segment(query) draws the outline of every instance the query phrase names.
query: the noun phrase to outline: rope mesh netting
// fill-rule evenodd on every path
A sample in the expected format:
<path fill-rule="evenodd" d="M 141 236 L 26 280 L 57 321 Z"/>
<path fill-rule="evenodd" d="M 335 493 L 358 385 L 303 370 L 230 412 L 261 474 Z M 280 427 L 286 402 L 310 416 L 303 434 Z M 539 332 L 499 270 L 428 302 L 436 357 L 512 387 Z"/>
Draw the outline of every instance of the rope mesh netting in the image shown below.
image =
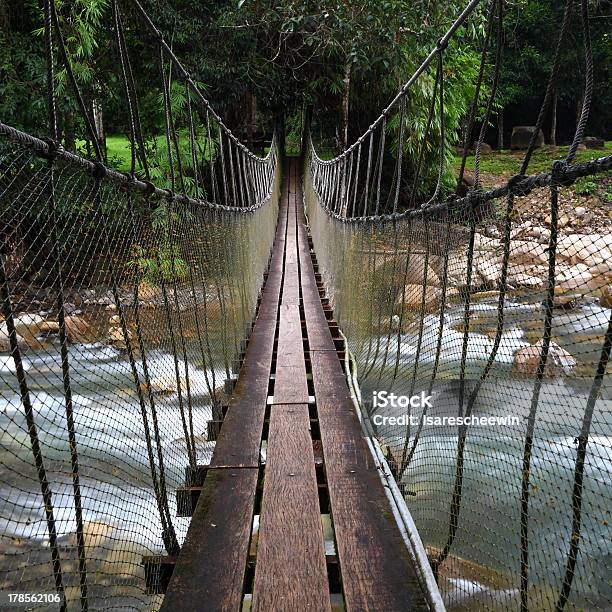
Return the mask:
<path fill-rule="evenodd" d="M 428 551 L 442 593 L 450 609 L 606 609 L 612 605 L 609 513 L 612 506 L 612 397 L 606 371 L 612 340 L 612 231 L 609 218 L 600 218 L 597 233 L 574 231 L 561 221 L 573 180 L 612 169 L 612 157 L 575 163 L 591 107 L 593 71 L 587 0 L 575 16 L 573 0 L 567 0 L 549 82 L 517 176 L 486 192 L 480 181 L 481 146 L 496 101 L 503 44 L 503 0 L 490 1 L 475 97 L 466 126 L 459 184 L 466 191 L 442 202 L 448 137 L 444 119 L 447 45 L 479 4 L 472 0 L 389 106 L 356 143 L 333 160 L 322 161 L 311 144 L 305 175 L 304 193 L 317 258 L 351 354 L 365 414 L 370 418 Z M 105 166 L 96 131 L 68 59 L 54 1 L 44 1 L 50 138 L 44 141 L 0 123 L 0 285 L 2 304 L 0 327 L 0 573 L 4 592 L 57 592 L 61 609 L 155 608 L 160 604 L 163 578 L 152 571 L 145 580 L 143 556 L 178 555 L 190 519 L 177 516 L 176 492 L 209 457 L 224 402 L 224 390 L 251 324 L 272 244 L 278 208 L 279 175 L 275 142 L 266 158 L 253 155 L 225 126 L 137 0 L 111 3 L 109 28 L 119 81 L 125 94 L 131 157 L 130 172 L 122 174 Z M 555 89 L 565 35 L 575 25 L 580 31 L 585 53 L 584 107 L 566 157 L 545 174 L 526 174 Z M 143 134 L 136 86 L 124 34 L 125 17 L 143 26 L 157 49 L 165 135 Z M 56 111 L 55 68 L 63 68 L 95 162 L 62 149 Z M 424 116 L 425 133 L 414 157 L 405 155 L 405 143 L 416 138 L 411 119 L 417 111 L 410 89 L 421 79 L 429 79 L 429 105 Z M 432 396 L 432 407 L 373 406 L 373 392 Z M 459 426 L 424 422 L 427 416 L 499 416 L 507 422 Z M 535 228 L 521 217 L 527 199 L 547 206 L 545 227 Z M 463 181 L 468 145 L 476 121 L 482 126 L 475 147 L 473 186 Z M 184 87 L 184 107 L 173 110 L 172 91 Z M 409 414 L 407 425 L 388 419 Z"/>
<path fill-rule="evenodd" d="M 12 231 L 6 238 L 11 250 L 3 253 L 3 290 L 9 292 L 2 325 L 0 448 L 3 476 L 0 506 L 2 551 L 0 572 L 4 586 L 29 592 L 54 591 L 49 533 L 26 413 L 29 403 L 49 490 L 64 589 L 69 602 L 79 599 L 78 544 L 66 408 L 73 415 L 90 607 L 142 606 L 145 602 L 142 555 L 163 552 L 164 541 L 171 549 L 183 540 L 189 520 L 176 518 L 175 488 L 185 485 L 185 466 L 206 463 L 213 448 L 207 437 L 214 406 L 221 406 L 225 380 L 232 377 L 233 364 L 250 326 L 271 247 L 277 211 L 277 186 L 266 204 L 251 212 L 216 210 L 202 202 L 190 205 L 128 192 L 112 183 L 98 180 L 81 169 L 59 163 L 53 167 L 21 146 L 3 146 L 0 158 L 3 219 Z M 20 381 L 11 350 L 7 320 L 11 313 L 24 375 Z M 66 341 L 62 344 L 57 303 L 58 273 L 61 277 Z M 56 210 L 54 221 L 48 211 L 52 180 Z M 113 249 L 107 252 L 104 232 Z M 167 524 L 162 526 L 159 506 Z M 157 473 L 152 477 L 150 458 Z M 67 368 L 63 379 L 62 358 Z"/>
<path fill-rule="evenodd" d="M 0 123 L 0 285 L 2 304 L 0 323 L 0 577 L 3 592 L 53 594 L 56 599 L 34 600 L 27 605 L 51 609 L 157 609 L 166 584 L 157 564 L 146 575 L 143 559 L 177 555 L 188 528 L 187 512 L 177 506 L 177 488 L 192 485 L 197 466 L 209 462 L 226 398 L 226 381 L 234 377 L 237 362 L 253 320 L 274 237 L 280 182 L 274 138 L 267 157 L 255 157 L 224 125 L 137 2 L 130 3 L 158 44 L 164 114 L 167 175 L 152 183 L 153 168 L 160 174 L 159 158 L 151 159 L 138 112 L 138 98 L 123 34 L 123 16 L 117 2 L 112 3 L 111 25 L 128 111 L 132 159 L 130 172 L 125 175 L 104 165 L 95 131 L 66 57 L 54 3 L 46 2 L 45 30 L 49 63 L 49 98 L 52 139 L 44 141 Z M 65 68 L 97 159 L 92 161 L 63 149 L 58 138 L 53 72 L 56 61 Z M 178 82 L 185 90 L 186 109 L 174 112 L 169 91 Z"/>
<path fill-rule="evenodd" d="M 449 39 L 448 33 L 370 129 L 348 149 L 332 160 L 320 159 L 312 142 L 304 179 L 304 196 L 315 250 L 332 305 L 352 356 L 352 372 L 360 387 L 362 410 L 371 422 L 421 536 L 448 609 L 499 610 L 609 609 L 612 604 L 612 553 L 609 521 L 612 499 L 612 386 L 605 374 L 612 341 L 612 223 L 604 211 L 598 219 L 598 230 L 573 228 L 562 215 L 572 207 L 570 185 L 579 177 L 611 170 L 610 156 L 574 164 L 583 137 L 592 95 L 592 65 L 586 0 L 576 16 L 569 0 L 559 30 L 557 52 L 542 106 L 517 175 L 486 192 L 480 182 L 481 147 L 497 93 L 503 41 L 503 2 L 491 1 L 476 96 L 468 123 L 457 194 L 441 202 L 445 148 L 444 120 L 445 58 Z M 527 172 L 560 70 L 559 51 L 570 26 L 582 31 L 586 80 L 582 115 L 564 161 L 554 163 L 549 173 L 528 176 Z M 432 91 L 425 130 L 416 158 L 403 158 L 403 143 L 417 135 L 411 124 L 411 88 L 420 79 L 429 79 Z M 482 127 L 475 148 L 473 184 L 463 182 L 469 140 L 478 110 Z M 426 172 L 424 161 L 432 142 L 439 149 L 440 163 Z M 539 227 L 529 217 L 534 207 L 546 218 Z"/>

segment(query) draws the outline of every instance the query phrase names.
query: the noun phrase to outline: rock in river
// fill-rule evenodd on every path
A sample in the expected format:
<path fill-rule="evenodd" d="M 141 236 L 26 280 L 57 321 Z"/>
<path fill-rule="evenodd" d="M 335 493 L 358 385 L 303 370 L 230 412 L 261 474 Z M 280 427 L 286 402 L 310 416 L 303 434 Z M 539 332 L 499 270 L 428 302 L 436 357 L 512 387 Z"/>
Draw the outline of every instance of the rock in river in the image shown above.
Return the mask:
<path fill-rule="evenodd" d="M 553 377 L 571 373 L 577 363 L 574 357 L 568 352 L 557 344 L 551 341 L 544 374 L 549 377 Z M 516 353 L 514 359 L 514 368 L 518 373 L 529 376 L 535 376 L 537 371 L 538 366 L 543 343 L 543 339 L 533 345 L 519 349 Z"/>
<path fill-rule="evenodd" d="M 397 297 L 396 306 L 402 306 L 406 309 L 411 310 L 419 310 L 423 301 L 423 286 L 416 284 L 409 284 L 404 287 L 404 291 Z M 425 289 L 425 311 L 429 311 L 438 305 L 441 292 L 439 288 L 428 285 Z"/>
<path fill-rule="evenodd" d="M 66 333 L 68 342 L 73 343 L 83 343 L 92 342 L 94 339 L 94 334 L 90 325 L 82 317 L 75 315 L 65 317 Z"/>

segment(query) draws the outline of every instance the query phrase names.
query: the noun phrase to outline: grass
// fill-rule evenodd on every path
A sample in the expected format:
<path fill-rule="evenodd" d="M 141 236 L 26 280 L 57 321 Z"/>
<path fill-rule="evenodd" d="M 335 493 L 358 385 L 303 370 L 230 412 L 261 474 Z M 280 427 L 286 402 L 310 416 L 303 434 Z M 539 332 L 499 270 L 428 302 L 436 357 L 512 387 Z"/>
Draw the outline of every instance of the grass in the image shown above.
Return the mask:
<path fill-rule="evenodd" d="M 480 171 L 496 175 L 511 175 L 518 172 L 524 153 L 523 151 L 501 150 L 503 151 L 495 151 L 489 155 L 481 156 Z M 565 158 L 569 147 L 565 146 L 554 148 L 548 146 L 535 150 L 528 168 L 528 173 L 532 174 L 544 172 L 550 172 L 553 161 Z M 591 149 L 577 153 L 574 163 L 581 163 L 605 156 L 612 155 L 612 141 L 608 141 L 603 149 Z M 474 156 L 468 156 L 466 168 L 470 170 L 474 169 Z M 455 167 L 459 169 L 461 162 L 461 156 L 455 156 Z"/>
<path fill-rule="evenodd" d="M 123 135 L 112 135 L 107 137 L 106 141 L 107 147 L 107 154 L 109 162 L 118 170 L 124 172 L 129 172 L 131 160 L 131 146 L 128 138 Z"/>
<path fill-rule="evenodd" d="M 129 172 L 131 163 L 131 147 L 130 142 L 127 136 L 122 134 L 117 134 L 113 135 L 107 135 L 106 140 L 108 161 L 110 166 L 121 172 Z M 188 134 L 186 130 L 179 130 L 178 135 L 182 159 L 185 161 L 191 160 L 191 152 Z M 148 146 L 155 139 L 155 147 L 157 151 L 157 155 L 160 160 L 167 160 L 167 147 L 165 135 L 160 135 L 146 141 Z M 85 141 L 77 141 L 77 147 L 83 152 L 85 152 Z M 198 150 L 198 157 L 201 157 L 201 151 Z"/>

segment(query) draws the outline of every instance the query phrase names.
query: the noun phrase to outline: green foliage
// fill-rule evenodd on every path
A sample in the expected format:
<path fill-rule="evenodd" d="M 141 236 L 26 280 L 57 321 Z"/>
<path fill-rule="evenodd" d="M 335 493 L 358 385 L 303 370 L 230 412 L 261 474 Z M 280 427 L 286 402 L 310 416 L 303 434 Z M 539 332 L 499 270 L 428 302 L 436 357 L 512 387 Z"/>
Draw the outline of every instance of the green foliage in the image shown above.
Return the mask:
<path fill-rule="evenodd" d="M 597 190 L 598 186 L 596 182 L 589 177 L 582 177 L 575 182 L 574 189 L 575 193 L 579 195 L 593 195 Z"/>
<path fill-rule="evenodd" d="M 184 280 L 187 276 L 189 269 L 184 259 L 182 259 L 179 247 L 175 245 L 172 247 L 164 243 L 157 251 L 156 255 L 147 254 L 142 247 L 138 247 L 135 259 L 128 264 L 139 269 L 145 282 L 152 285 L 158 285 L 162 282 L 179 281 Z"/>
<path fill-rule="evenodd" d="M 503 105 L 514 104 L 530 111 L 534 121 L 544 93 L 544 87 L 551 69 L 565 2 L 555 2 L 551 0 L 513 0 L 506 3 L 506 39 L 500 91 L 500 100 Z M 610 3 L 606 1 L 590 0 L 589 5 L 591 34 L 595 72 L 594 95 L 589 124 L 591 133 L 607 134 L 612 120 L 612 47 Z M 580 3 L 574 3 L 572 22 L 561 55 L 561 68 L 558 77 L 559 108 L 573 116 L 581 102 L 584 88 L 585 63 L 582 30 L 580 23 Z"/>
<path fill-rule="evenodd" d="M 429 195 L 437 180 L 441 154 L 443 159 L 442 197 L 455 188 L 455 182 L 452 167 L 461 119 L 466 116 L 475 93 L 475 83 L 478 71 L 478 53 L 467 44 L 462 44 L 446 54 L 444 64 L 444 116 L 440 113 L 439 90 L 436 94 L 435 110 L 430 132 L 426 133 L 428 116 L 434 92 L 435 74 L 430 71 L 421 77 L 409 91 L 405 115 L 404 158 L 409 169 L 407 187 L 411 189 L 417 161 L 423 146 L 423 161 L 420 178 L 417 184 L 417 198 L 421 199 Z M 398 111 L 389 123 L 389 129 L 393 135 L 393 146 L 397 151 L 399 114 Z M 443 123 L 445 133 L 444 144 L 441 140 L 441 129 Z"/>
<path fill-rule="evenodd" d="M 46 134 L 47 113 L 45 91 L 45 72 L 46 68 L 42 39 L 31 36 L 32 30 L 39 24 L 37 8 L 30 2 L 23 2 L 13 10 L 7 5 L 4 18 L 0 10 L 0 116 L 3 122 L 41 134 Z"/>

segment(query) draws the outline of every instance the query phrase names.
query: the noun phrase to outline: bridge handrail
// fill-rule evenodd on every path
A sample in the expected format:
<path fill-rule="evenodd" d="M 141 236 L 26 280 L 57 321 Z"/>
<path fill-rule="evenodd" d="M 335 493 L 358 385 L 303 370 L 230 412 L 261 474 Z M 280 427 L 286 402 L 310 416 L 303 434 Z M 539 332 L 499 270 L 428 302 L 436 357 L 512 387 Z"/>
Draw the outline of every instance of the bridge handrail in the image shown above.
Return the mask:
<path fill-rule="evenodd" d="M 393 99 L 383 110 L 378 117 L 360 137 L 349 147 L 337 156 L 330 160 L 323 160 L 314 152 L 317 162 L 323 165 L 332 165 L 346 157 L 361 144 L 381 123 L 390 112 L 403 97 L 418 78 L 429 66 L 439 52 L 447 47 L 450 40 L 458 29 L 472 13 L 480 2 L 480 0 L 471 0 L 444 35 L 439 39 L 435 47 L 407 81 L 404 84 Z"/>
<path fill-rule="evenodd" d="M 274 188 L 274 180 L 270 181 L 268 191 L 264 198 L 249 207 L 231 206 L 224 205 L 200 198 L 194 198 L 184 193 L 176 193 L 169 189 L 163 189 L 155 186 L 152 182 L 144 181 L 132 176 L 128 173 L 122 173 L 100 162 L 95 162 L 80 155 L 69 151 L 60 146 L 54 147 L 47 141 L 41 139 L 0 122 L 0 134 L 17 143 L 30 148 L 42 157 L 52 157 L 69 164 L 77 166 L 92 173 L 101 174 L 110 181 L 124 188 L 137 191 L 187 204 L 191 204 L 219 211 L 231 212 L 250 213 L 258 209 L 269 200 Z M 258 162 L 262 163 L 271 161 L 276 163 L 276 134 L 274 134 L 271 149 L 265 158 L 255 158 Z"/>
<path fill-rule="evenodd" d="M 487 202 L 504 197 L 511 193 L 517 195 L 527 195 L 536 189 L 553 186 L 570 186 L 580 178 L 612 170 L 612 156 L 604 156 L 581 164 L 563 165 L 559 168 L 558 175 L 552 172 L 544 172 L 526 176 L 516 175 L 516 180 L 510 180 L 500 186 L 486 191 L 478 190 L 469 191 L 466 196 L 459 198 L 453 196 L 448 200 L 431 204 L 421 208 L 410 209 L 400 212 L 366 216 L 346 217 L 330 208 L 323 198 L 314 180 L 314 188 L 317 194 L 317 201 L 329 216 L 340 222 L 348 224 L 373 223 L 390 223 L 412 218 L 422 219 L 448 210 L 469 211 L 473 214 L 477 214 Z M 320 163 L 312 139 L 310 139 L 310 170 L 312 173 L 312 162 Z"/>

